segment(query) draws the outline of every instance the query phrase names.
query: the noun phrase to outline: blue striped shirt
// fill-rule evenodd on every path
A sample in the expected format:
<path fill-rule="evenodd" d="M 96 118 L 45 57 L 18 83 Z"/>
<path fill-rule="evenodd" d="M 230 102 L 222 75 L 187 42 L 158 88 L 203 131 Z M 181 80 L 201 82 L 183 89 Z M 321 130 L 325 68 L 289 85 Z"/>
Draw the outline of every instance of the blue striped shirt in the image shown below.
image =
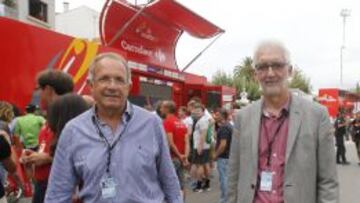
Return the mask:
<path fill-rule="evenodd" d="M 161 121 L 157 116 L 137 106 L 128 104 L 121 123 L 114 133 L 109 126 L 97 119 L 101 131 L 109 142 L 113 143 L 120 135 L 125 125 L 126 130 L 112 150 L 110 169 L 110 175 L 115 180 L 116 186 L 116 197 L 104 199 L 101 194 L 100 182 L 106 173 L 108 150 L 105 140 L 101 138 L 92 119 L 96 114 L 93 108 L 68 122 L 61 134 L 53 162 L 46 195 L 45 200 L 46 203 L 66 203 L 71 202 L 71 197 L 75 190 L 76 185 L 83 181 L 83 188 L 80 190 L 79 195 L 83 202 L 105 203 L 109 202 L 124 203 L 160 203 L 164 202 L 171 203 L 183 203 L 180 193 L 180 188 L 174 167 L 172 163 L 166 138 Z"/>

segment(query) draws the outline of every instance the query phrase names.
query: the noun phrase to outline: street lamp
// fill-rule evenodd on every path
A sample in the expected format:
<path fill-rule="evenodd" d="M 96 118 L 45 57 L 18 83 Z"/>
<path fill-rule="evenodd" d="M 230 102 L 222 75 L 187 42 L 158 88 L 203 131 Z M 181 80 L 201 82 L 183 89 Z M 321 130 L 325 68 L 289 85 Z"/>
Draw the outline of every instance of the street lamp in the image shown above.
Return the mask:
<path fill-rule="evenodd" d="M 342 44 L 340 48 L 340 84 L 341 88 L 343 84 L 343 51 L 345 48 L 345 32 L 346 18 L 350 16 L 351 14 L 351 10 L 349 9 L 342 9 L 340 13 L 340 15 L 343 19 L 343 29 Z"/>

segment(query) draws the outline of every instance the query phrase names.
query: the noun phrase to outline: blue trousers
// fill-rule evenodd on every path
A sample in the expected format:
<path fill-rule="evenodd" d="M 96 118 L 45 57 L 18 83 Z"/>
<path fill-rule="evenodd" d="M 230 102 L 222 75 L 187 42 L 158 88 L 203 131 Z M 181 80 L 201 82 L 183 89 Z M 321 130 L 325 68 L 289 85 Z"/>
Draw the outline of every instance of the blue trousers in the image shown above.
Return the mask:
<path fill-rule="evenodd" d="M 227 191 L 228 173 L 228 159 L 218 158 L 217 163 L 217 167 L 219 175 L 220 185 L 221 192 L 220 201 L 218 202 L 223 203 L 227 203 Z"/>

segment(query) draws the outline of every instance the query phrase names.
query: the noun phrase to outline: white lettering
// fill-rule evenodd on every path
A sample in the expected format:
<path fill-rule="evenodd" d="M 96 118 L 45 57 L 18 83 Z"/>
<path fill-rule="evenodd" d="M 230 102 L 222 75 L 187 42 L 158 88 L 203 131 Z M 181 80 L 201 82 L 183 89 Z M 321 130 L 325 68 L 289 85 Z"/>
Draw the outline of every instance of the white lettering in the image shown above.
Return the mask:
<path fill-rule="evenodd" d="M 150 49 L 147 49 L 140 45 L 140 46 L 133 45 L 128 43 L 124 40 L 122 40 L 121 43 L 122 48 L 125 50 L 139 54 L 151 57 L 153 56 L 153 51 L 149 50 Z"/>

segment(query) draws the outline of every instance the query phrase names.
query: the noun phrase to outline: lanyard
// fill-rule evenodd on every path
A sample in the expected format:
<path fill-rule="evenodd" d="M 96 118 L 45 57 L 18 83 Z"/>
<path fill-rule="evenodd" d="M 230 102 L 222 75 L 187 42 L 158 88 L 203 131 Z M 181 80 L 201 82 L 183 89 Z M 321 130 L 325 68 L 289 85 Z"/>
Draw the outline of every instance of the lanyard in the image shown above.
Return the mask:
<path fill-rule="evenodd" d="M 273 136 L 271 140 L 268 139 L 270 139 L 269 136 L 268 128 L 266 126 L 264 121 L 265 129 L 266 140 L 268 144 L 268 149 L 264 151 L 267 151 L 267 166 L 270 166 L 271 162 L 271 156 L 273 149 L 273 144 L 276 138 L 279 134 L 280 130 L 284 123 L 287 118 L 287 112 L 283 111 L 282 117 L 281 119 L 281 123 L 278 125 L 274 135 Z"/>
<path fill-rule="evenodd" d="M 104 135 L 99 126 L 97 121 L 96 120 L 95 116 L 92 117 L 92 121 L 97 130 L 99 135 L 105 142 L 107 146 L 107 151 L 108 155 L 107 158 L 106 171 L 109 175 L 110 169 L 112 153 L 112 150 L 116 145 L 119 141 L 124 133 L 125 133 L 128 126 L 129 122 L 132 117 L 132 109 L 131 112 L 128 118 L 126 123 L 125 123 L 124 127 L 115 141 L 114 141 L 112 145 Z"/>

